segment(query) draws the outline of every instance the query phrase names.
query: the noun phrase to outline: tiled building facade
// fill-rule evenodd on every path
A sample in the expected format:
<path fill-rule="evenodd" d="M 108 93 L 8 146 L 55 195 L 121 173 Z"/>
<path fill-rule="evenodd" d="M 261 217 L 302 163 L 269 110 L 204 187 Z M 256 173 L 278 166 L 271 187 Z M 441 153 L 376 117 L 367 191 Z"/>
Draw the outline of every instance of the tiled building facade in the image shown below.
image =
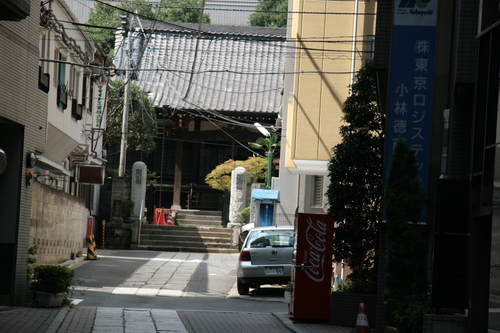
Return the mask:
<path fill-rule="evenodd" d="M 29 15 L 18 21 L 0 21 L 0 74 L 2 78 L 0 85 L 0 147 L 5 153 L 7 161 L 5 169 L 0 175 L 0 244 L 1 256 L 0 263 L 5 273 L 0 276 L 0 304 L 23 304 L 27 297 L 27 265 L 30 230 L 30 215 L 32 187 L 25 186 L 28 152 L 42 151 L 44 149 L 47 119 L 47 94 L 38 88 L 39 58 L 39 15 L 40 9 L 38 1 L 29 1 Z"/>

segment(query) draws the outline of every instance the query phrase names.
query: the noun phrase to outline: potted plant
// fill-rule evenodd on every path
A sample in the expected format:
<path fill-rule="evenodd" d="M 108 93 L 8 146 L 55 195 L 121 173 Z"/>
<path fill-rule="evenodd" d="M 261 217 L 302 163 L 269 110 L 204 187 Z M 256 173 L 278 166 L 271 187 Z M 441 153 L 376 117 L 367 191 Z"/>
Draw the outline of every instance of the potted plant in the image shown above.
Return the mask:
<path fill-rule="evenodd" d="M 48 307 L 60 307 L 70 291 L 74 274 L 74 270 L 66 266 L 54 265 L 39 265 L 34 268 L 33 281 L 31 287 L 36 297 L 36 301 L 39 306 Z"/>
<path fill-rule="evenodd" d="M 286 303 L 290 303 L 291 298 L 292 284 L 291 282 L 288 282 L 288 284 L 283 286 L 284 292 L 284 302 Z"/>

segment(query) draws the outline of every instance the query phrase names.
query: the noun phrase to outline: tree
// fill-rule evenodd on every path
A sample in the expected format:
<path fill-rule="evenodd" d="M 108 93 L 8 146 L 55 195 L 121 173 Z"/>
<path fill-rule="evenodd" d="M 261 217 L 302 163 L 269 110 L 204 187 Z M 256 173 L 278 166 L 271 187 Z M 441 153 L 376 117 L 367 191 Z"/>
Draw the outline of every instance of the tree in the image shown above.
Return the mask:
<path fill-rule="evenodd" d="M 417 176 L 418 171 L 417 160 L 414 152 L 401 136 L 396 143 L 390 162 L 385 199 L 386 203 L 387 233 L 387 280 L 388 290 L 386 294 L 388 300 L 394 304 L 396 308 L 394 313 L 398 332 L 409 333 L 422 331 L 422 316 L 429 308 L 430 303 L 427 294 L 426 261 L 427 247 L 426 228 L 416 223 L 420 221 L 421 209 L 425 199 L 425 194 L 421 180 Z"/>
<path fill-rule="evenodd" d="M 343 106 L 343 120 L 345 124 L 340 127 L 341 142 L 333 148 L 333 153 L 328 165 L 330 183 L 326 194 L 329 205 L 329 213 L 333 215 L 339 224 L 336 229 L 334 246 L 333 250 L 335 261 L 339 262 L 342 260 L 354 270 L 370 269 L 377 251 L 377 226 L 380 216 L 382 189 L 383 116 L 376 103 L 377 99 L 374 72 L 371 60 L 367 61 L 356 75 L 351 94 L 346 100 Z"/>
<path fill-rule="evenodd" d="M 249 20 L 250 26 L 280 27 L 286 27 L 287 21 L 288 0 L 259 0 L 259 4 L 256 9 L 256 11 L 250 15 Z"/>
<path fill-rule="evenodd" d="M 129 12 L 137 13 L 142 19 L 154 19 L 162 21 L 177 22 L 198 23 L 200 18 L 201 8 L 201 0 L 162 0 L 160 4 L 157 12 L 153 11 L 151 2 L 144 0 L 130 0 L 124 2 L 117 6 L 110 6 L 97 1 L 94 8 L 90 12 L 87 24 L 104 27 L 117 28 L 121 27 L 121 20 L 120 15 L 129 15 Z M 112 59 L 115 40 L 115 29 L 110 29 L 95 27 L 87 27 L 87 31 L 97 42 L 108 56 Z M 210 18 L 208 12 L 203 15 L 203 23 L 210 23 Z"/>
<path fill-rule="evenodd" d="M 235 161 L 231 159 L 219 165 L 206 176 L 205 181 L 211 188 L 223 191 L 231 189 L 231 172 L 237 167 L 244 167 L 248 171 L 247 180 L 248 184 L 254 183 L 260 179 L 264 179 L 264 171 L 266 168 L 266 160 L 260 157 L 249 157 L 248 159 L 243 161 L 239 160 Z"/>
<path fill-rule="evenodd" d="M 202 0 L 162 0 L 160 6 L 158 18 L 163 21 L 176 22 L 195 23 L 199 23 L 200 19 L 202 4 Z M 203 13 L 202 23 L 209 24 L 211 23 L 210 17 L 208 13 Z"/>
<path fill-rule="evenodd" d="M 267 158 L 267 169 L 266 188 L 270 188 L 271 183 L 272 167 L 272 159 L 274 155 L 276 150 L 280 148 L 280 143 L 278 140 L 278 135 L 273 134 L 266 138 L 260 137 L 253 143 L 249 143 L 250 147 L 257 149 L 261 149 L 264 150 Z"/>
<path fill-rule="evenodd" d="M 136 12 L 147 17 L 153 17 L 153 11 L 150 3 L 145 0 L 136 0 L 132 1 L 126 1 L 119 5 L 118 7 L 110 6 L 100 2 L 96 2 L 94 8 L 90 10 L 88 22 L 85 22 L 89 25 L 93 25 L 112 28 L 119 28 L 121 25 L 121 20 L 120 15 L 127 15 L 129 14 L 125 11 Z M 110 29 L 94 27 L 85 27 L 94 40 L 98 43 L 109 58 L 113 58 L 113 54 L 115 39 L 115 33 L 116 29 Z"/>
<path fill-rule="evenodd" d="M 154 150 L 155 146 L 154 138 L 156 137 L 157 133 L 156 113 L 146 93 L 140 89 L 137 85 L 131 83 L 131 95 L 129 105 L 129 135 L 127 139 L 127 145 L 129 150 L 140 150 L 148 154 Z M 119 147 L 121 140 L 124 95 L 124 83 L 120 81 L 113 81 L 108 92 L 107 117 L 107 128 L 105 132 L 105 143 Z"/>

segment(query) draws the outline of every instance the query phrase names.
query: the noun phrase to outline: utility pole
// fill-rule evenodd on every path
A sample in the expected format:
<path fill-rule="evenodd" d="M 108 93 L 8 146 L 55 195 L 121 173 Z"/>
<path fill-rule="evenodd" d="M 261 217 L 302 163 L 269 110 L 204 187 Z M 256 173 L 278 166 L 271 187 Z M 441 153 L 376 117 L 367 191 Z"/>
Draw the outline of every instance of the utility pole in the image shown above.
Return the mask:
<path fill-rule="evenodd" d="M 123 178 L 126 168 L 127 139 L 128 133 L 128 116 L 129 110 L 130 88 L 130 75 L 131 47 L 131 36 L 129 36 L 129 24 L 127 16 L 121 16 L 122 20 L 122 26 L 125 30 L 124 38 L 128 44 L 126 55 L 127 53 L 126 71 L 126 75 L 124 91 L 124 102 L 122 120 L 121 142 L 120 151 L 120 158 L 118 176 Z"/>
<path fill-rule="evenodd" d="M 272 161 L 273 155 L 272 148 L 272 144 L 274 144 L 274 140 L 272 136 L 268 130 L 263 126 L 259 123 L 255 122 L 254 125 L 262 134 L 268 138 L 268 142 L 267 159 L 267 164 L 266 185 L 266 189 L 270 189 L 271 187 L 271 175 Z"/>

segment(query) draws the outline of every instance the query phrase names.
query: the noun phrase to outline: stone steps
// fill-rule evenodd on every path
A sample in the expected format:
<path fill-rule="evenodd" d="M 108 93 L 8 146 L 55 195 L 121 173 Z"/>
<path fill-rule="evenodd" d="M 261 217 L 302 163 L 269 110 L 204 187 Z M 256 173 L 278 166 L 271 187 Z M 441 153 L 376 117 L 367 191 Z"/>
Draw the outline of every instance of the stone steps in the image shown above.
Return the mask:
<path fill-rule="evenodd" d="M 232 240 L 232 229 L 228 229 L 221 226 L 222 222 L 221 212 L 185 211 L 178 211 L 175 221 L 175 225 L 151 225 L 153 224 L 142 225 L 141 228 L 139 244 L 131 246 L 134 249 L 141 249 L 161 251 L 190 252 L 217 253 L 237 253 L 238 249 L 231 248 Z"/>
<path fill-rule="evenodd" d="M 181 226 L 196 226 L 217 227 L 221 227 L 222 223 L 222 216 L 221 212 L 206 211 L 186 210 L 181 210 L 183 211 L 178 211 L 175 220 L 175 224 Z"/>

